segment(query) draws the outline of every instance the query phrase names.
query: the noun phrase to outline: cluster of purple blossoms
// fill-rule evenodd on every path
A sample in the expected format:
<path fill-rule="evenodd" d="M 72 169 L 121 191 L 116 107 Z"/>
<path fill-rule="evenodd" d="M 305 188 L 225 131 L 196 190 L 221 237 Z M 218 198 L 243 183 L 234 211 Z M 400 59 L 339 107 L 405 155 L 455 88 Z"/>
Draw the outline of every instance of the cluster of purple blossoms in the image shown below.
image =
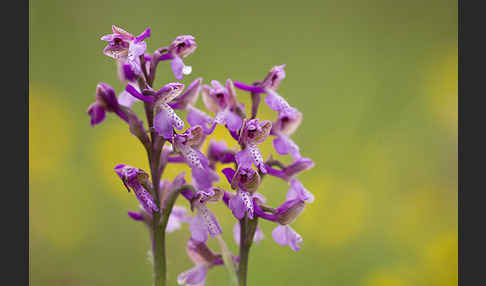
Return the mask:
<path fill-rule="evenodd" d="M 192 68 L 185 65 L 183 59 L 192 54 L 197 48 L 194 36 L 184 35 L 176 37 L 172 43 L 157 49 L 151 54 L 147 52 L 146 39 L 151 36 L 149 27 L 137 37 L 113 25 L 112 33 L 100 38 L 108 43 L 104 50 L 104 54 L 116 60 L 119 78 L 126 86 L 117 96 L 113 88 L 105 83 L 99 83 L 96 89 L 96 100 L 88 109 L 91 125 L 97 125 L 105 119 L 107 111 L 114 113 L 128 124 L 130 132 L 140 140 L 147 152 L 150 165 L 150 173 L 122 163 L 113 168 L 128 191 L 132 190 L 140 204 L 139 212 L 127 212 L 133 220 L 143 222 L 148 228 L 151 237 L 156 281 L 161 267 L 158 259 L 166 259 L 157 255 L 165 245 L 158 245 L 158 237 L 181 228 L 183 223 L 188 223 L 191 234 L 185 249 L 196 266 L 178 275 L 179 285 L 204 285 L 208 270 L 215 266 L 226 264 L 224 253 L 214 253 L 206 244 L 208 238 L 220 237 L 222 230 L 217 217 L 211 212 L 209 204 L 223 202 L 231 212 L 227 214 L 237 219 L 232 231 L 235 241 L 240 247 L 239 255 L 229 254 L 232 267 L 236 267 L 238 275 L 246 275 L 247 260 L 240 251 L 247 251 L 253 242 L 258 242 L 265 237 L 258 224 L 259 218 L 277 224 L 272 233 L 275 243 L 288 246 L 296 252 L 304 240 L 290 225 L 315 198 L 296 177 L 301 172 L 315 166 L 311 159 L 302 157 L 298 146 L 290 137 L 302 122 L 302 113 L 288 103 L 276 90 L 285 76 L 284 65 L 274 66 L 262 81 L 256 81 L 250 85 L 229 79 L 223 85 L 215 79 L 204 85 L 202 78 L 197 78 L 185 89 L 185 84 L 178 82 L 167 83 L 157 90 L 152 87 L 159 62 L 169 61 L 175 79 L 180 80 L 192 72 Z M 268 176 L 276 177 L 290 184 L 285 201 L 276 208 L 268 206 L 260 188 L 261 181 Z M 201 152 L 201 147 L 218 125 L 224 126 L 228 131 L 229 138 L 239 144 L 238 150 L 229 149 L 225 143 L 210 140 L 206 153 Z M 291 156 L 294 162 L 285 165 L 271 156 L 266 161 L 258 146 L 270 136 L 274 137 L 272 143 L 277 154 Z M 187 164 L 190 168 L 191 185 L 186 182 L 184 171 L 171 182 L 160 178 L 168 164 Z M 257 118 L 261 95 L 268 107 L 277 112 L 274 122 Z M 238 101 L 235 87 L 250 93 L 252 101 L 251 115 L 247 115 L 244 105 Z M 229 165 L 221 170 L 232 190 L 226 190 L 217 185 L 221 177 L 216 171 L 217 165 Z M 132 109 L 133 104 L 144 104 L 147 126 Z M 173 205 L 180 193 L 187 201 L 194 216 L 184 207 Z M 208 113 L 195 107 L 200 95 Z M 190 126 L 186 126 L 180 115 L 185 113 Z M 240 279 L 240 285 L 246 283 L 246 277 Z"/>

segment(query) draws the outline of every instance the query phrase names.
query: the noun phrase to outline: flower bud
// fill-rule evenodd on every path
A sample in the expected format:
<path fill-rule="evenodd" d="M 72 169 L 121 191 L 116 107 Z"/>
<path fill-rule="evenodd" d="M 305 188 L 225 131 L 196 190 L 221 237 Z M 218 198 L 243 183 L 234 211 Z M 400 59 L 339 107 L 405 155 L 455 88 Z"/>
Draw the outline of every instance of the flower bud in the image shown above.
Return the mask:
<path fill-rule="evenodd" d="M 282 79 L 283 80 L 284 79 L 286 75 L 284 69 L 286 65 L 284 63 L 283 65 L 277 66 L 272 67 L 271 69 L 265 78 L 262 84 L 264 87 L 269 88 L 273 90 L 277 89 Z"/>
<path fill-rule="evenodd" d="M 280 206 L 277 210 L 277 221 L 282 225 L 286 225 L 292 223 L 300 214 L 304 209 L 305 207 L 305 202 L 300 200 L 290 200 L 292 201 L 287 201 Z"/>

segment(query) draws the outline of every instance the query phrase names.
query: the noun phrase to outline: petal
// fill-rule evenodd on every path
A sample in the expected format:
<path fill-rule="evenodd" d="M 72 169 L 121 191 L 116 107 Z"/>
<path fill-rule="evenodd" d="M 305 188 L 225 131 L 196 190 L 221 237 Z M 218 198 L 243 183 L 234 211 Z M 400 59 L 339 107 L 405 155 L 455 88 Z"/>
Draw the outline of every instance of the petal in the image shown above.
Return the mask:
<path fill-rule="evenodd" d="M 299 199 L 306 202 L 311 203 L 314 201 L 314 195 L 306 189 L 303 185 L 298 179 L 294 178 L 290 180 L 290 184 L 291 186 L 286 196 L 286 200 L 290 200 Z"/>
<path fill-rule="evenodd" d="M 171 104 L 171 107 L 175 109 L 186 109 L 190 106 L 192 106 L 196 103 L 199 96 L 202 80 L 203 79 L 199 77 L 191 83 L 185 91 L 177 98 L 175 102 Z"/>
<path fill-rule="evenodd" d="M 90 106 L 87 111 L 91 119 L 90 118 L 90 122 L 91 126 L 93 126 L 100 123 L 105 119 L 106 115 L 105 109 L 98 103 L 96 102 L 91 105 Z"/>
<path fill-rule="evenodd" d="M 177 280 L 178 284 L 180 285 L 195 286 L 204 285 L 207 273 L 207 267 L 203 264 L 194 267 L 178 275 Z"/>
<path fill-rule="evenodd" d="M 128 49 L 121 47 L 108 45 L 104 48 L 103 53 L 108 56 L 114 59 L 119 60 L 126 59 L 126 58 L 128 55 Z"/>
<path fill-rule="evenodd" d="M 264 235 L 260 227 L 258 226 L 257 226 L 253 239 L 253 240 L 255 243 L 259 243 L 260 241 L 264 239 Z"/>
<path fill-rule="evenodd" d="M 291 164 L 287 166 L 282 170 L 285 175 L 286 179 L 291 178 L 295 176 L 299 173 L 305 170 L 313 168 L 315 164 L 311 159 L 307 158 L 300 158 Z"/>
<path fill-rule="evenodd" d="M 204 221 L 198 212 L 192 219 L 190 223 L 190 230 L 192 235 L 191 238 L 199 242 L 206 242 L 208 237 L 208 229 Z"/>
<path fill-rule="evenodd" d="M 233 228 L 233 237 L 237 245 L 240 245 L 240 240 L 241 230 L 240 223 L 238 222 L 236 222 Z"/>
<path fill-rule="evenodd" d="M 172 124 L 168 115 L 164 110 L 163 110 L 156 114 L 153 124 L 154 129 L 158 132 L 158 134 L 166 139 L 171 139 L 173 136 L 173 131 Z"/>
<path fill-rule="evenodd" d="M 238 193 L 237 193 L 244 205 L 249 219 L 253 219 L 254 215 L 253 202 L 250 196 L 250 193 L 246 191 L 238 191 Z"/>
<path fill-rule="evenodd" d="M 128 214 L 133 220 L 138 221 L 142 221 L 144 220 L 143 216 L 139 213 L 135 213 L 135 212 L 128 211 Z"/>
<path fill-rule="evenodd" d="M 195 126 L 197 125 L 201 126 L 204 132 L 204 133 L 208 135 L 212 133 L 213 129 L 212 126 L 214 122 L 212 118 L 208 115 L 202 111 L 192 106 L 188 106 L 189 111 L 187 116 L 187 120 L 188 122 L 191 126 Z"/>
<path fill-rule="evenodd" d="M 232 211 L 233 215 L 238 219 L 240 220 L 245 216 L 246 208 L 245 204 L 242 200 L 240 196 L 236 195 L 229 200 L 229 206 Z"/>
<path fill-rule="evenodd" d="M 294 230 L 289 226 L 288 225 L 284 227 L 288 228 L 287 229 L 287 234 L 290 248 L 296 251 L 300 250 L 300 246 L 297 245 L 303 243 L 303 240 L 301 236 Z"/>
<path fill-rule="evenodd" d="M 169 217 L 168 222 L 167 220 L 166 232 L 170 232 L 169 233 L 181 228 L 181 223 L 179 219 L 171 214 Z"/>
<path fill-rule="evenodd" d="M 173 134 L 172 126 L 179 130 L 183 129 L 184 123 L 177 115 L 174 111 L 168 104 L 164 103 L 160 103 L 157 107 L 158 112 L 154 120 L 154 127 L 157 132 L 166 139 L 171 139 Z M 169 135 L 171 137 L 165 137 Z"/>
<path fill-rule="evenodd" d="M 140 185 L 136 185 L 135 187 L 134 185 L 134 190 L 136 197 L 140 203 L 148 213 L 152 213 L 152 210 L 156 212 L 160 211 L 159 210 L 159 209 L 156 204 L 155 204 L 151 195 L 145 188 Z"/>
<path fill-rule="evenodd" d="M 177 80 L 182 80 L 183 78 L 184 63 L 182 59 L 181 58 L 176 56 L 171 62 L 171 67 L 173 71 L 174 75 Z"/>
<path fill-rule="evenodd" d="M 282 111 L 288 108 L 290 108 L 290 106 L 286 100 L 277 93 L 271 89 L 266 88 L 265 91 L 267 95 L 265 99 L 266 104 L 273 110 L 278 111 Z"/>
<path fill-rule="evenodd" d="M 211 237 L 215 237 L 214 236 L 222 233 L 222 230 L 216 218 L 206 205 L 202 204 L 201 205 L 197 205 L 197 212 L 198 212 L 197 216 L 200 216 L 205 224 L 206 228 L 208 232 Z"/>
<path fill-rule="evenodd" d="M 125 90 L 119 94 L 118 99 L 119 104 L 127 107 L 131 107 L 135 102 L 140 102 L 140 100 L 136 98 L 129 93 Z"/>
<path fill-rule="evenodd" d="M 272 236 L 276 243 L 280 245 L 287 245 L 288 243 L 288 239 L 287 235 L 286 226 L 278 225 L 272 232 Z"/>
<path fill-rule="evenodd" d="M 288 137 L 282 134 L 281 135 L 274 139 L 273 142 L 274 147 L 277 152 L 278 153 L 282 155 L 290 154 L 294 159 L 295 160 L 297 160 L 301 158 L 299 147 Z"/>
<path fill-rule="evenodd" d="M 128 53 L 128 60 L 133 61 L 137 58 L 145 53 L 146 49 L 146 43 L 142 41 L 143 42 L 131 42 Z"/>
<path fill-rule="evenodd" d="M 236 114 L 236 113 L 232 112 L 228 109 L 226 109 L 222 111 L 217 113 L 214 121 L 219 124 L 225 124 L 229 130 L 234 132 L 240 129 L 243 121 L 242 121 L 241 117 Z"/>
<path fill-rule="evenodd" d="M 237 102 L 237 96 L 234 85 L 231 79 L 227 79 L 225 86 L 228 92 L 228 99 L 230 106 L 236 106 Z"/>
<path fill-rule="evenodd" d="M 232 184 L 231 183 L 231 182 L 235 174 L 235 171 L 231 168 L 224 168 L 222 171 L 222 172 L 225 176 L 228 181 L 228 183 Z"/>
<path fill-rule="evenodd" d="M 202 85 L 201 88 L 201 93 L 203 102 L 207 109 L 215 113 L 219 112 L 220 109 L 218 101 L 211 95 L 211 87 L 210 87 L 207 85 Z"/>
<path fill-rule="evenodd" d="M 129 39 L 132 39 L 134 36 L 130 33 L 121 28 L 114 25 L 112 25 L 112 30 L 114 34 L 119 34 L 119 35 Z"/>
<path fill-rule="evenodd" d="M 248 152 L 250 157 L 252 158 L 253 162 L 258 169 L 264 174 L 266 174 L 267 173 L 263 159 L 259 149 L 258 149 L 257 145 L 253 144 L 248 144 L 246 148 L 245 147 L 246 152 Z"/>
<path fill-rule="evenodd" d="M 150 37 L 151 33 L 151 29 L 149 28 L 146 29 L 146 30 L 141 33 L 141 34 L 136 37 L 136 41 L 142 41 L 147 38 Z"/>
<path fill-rule="evenodd" d="M 197 189 L 203 190 L 210 189 L 212 186 L 213 182 L 219 180 L 219 177 L 213 170 L 209 169 L 196 168 L 192 168 L 191 171 L 192 177 L 193 175 L 194 184 Z"/>
<path fill-rule="evenodd" d="M 300 250 L 300 247 L 296 244 L 301 244 L 303 241 L 302 237 L 297 233 L 289 226 L 288 225 L 282 226 L 284 225 L 279 225 L 273 230 L 272 235 L 276 243 L 280 245 L 289 245 L 292 250 L 296 251 Z"/>
<path fill-rule="evenodd" d="M 244 150 L 239 151 L 235 156 L 236 161 L 239 167 L 244 168 L 250 168 L 252 164 L 253 161 L 252 158 L 248 152 Z"/>

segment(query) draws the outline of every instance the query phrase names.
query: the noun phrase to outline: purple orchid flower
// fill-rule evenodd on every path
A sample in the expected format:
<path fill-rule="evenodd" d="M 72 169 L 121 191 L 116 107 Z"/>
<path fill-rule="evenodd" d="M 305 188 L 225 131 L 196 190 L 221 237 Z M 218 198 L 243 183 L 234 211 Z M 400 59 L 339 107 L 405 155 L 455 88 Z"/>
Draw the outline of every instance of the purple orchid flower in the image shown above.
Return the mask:
<path fill-rule="evenodd" d="M 239 139 L 240 144 L 246 145 L 244 149 L 236 154 L 237 160 L 244 162 L 250 162 L 252 161 L 255 165 L 262 173 L 266 173 L 266 170 L 261 153 L 257 146 L 259 144 L 263 142 L 268 136 L 272 127 L 272 123 L 267 120 L 259 122 L 259 119 L 252 119 L 248 120 L 245 120 L 242 127 Z"/>
<path fill-rule="evenodd" d="M 113 112 L 117 114 L 120 118 L 127 122 L 129 121 L 127 116 L 125 112 L 120 108 L 120 104 L 112 87 L 106 83 L 100 82 L 96 88 L 96 101 L 90 105 L 87 111 L 91 119 L 90 122 L 92 126 L 96 125 L 100 123 L 104 120 L 106 116 L 106 112 Z"/>
<path fill-rule="evenodd" d="M 186 251 L 188 255 L 192 261 L 195 265 L 194 267 L 178 275 L 177 279 L 178 285 L 197 286 L 203 286 L 205 283 L 207 272 L 212 267 L 223 264 L 223 261 L 220 255 L 214 254 L 210 248 L 203 242 L 199 242 L 193 239 L 189 239 L 186 247 Z"/>
<path fill-rule="evenodd" d="M 235 132 L 240 129 L 242 122 L 242 118 L 239 113 L 244 109 L 243 105 L 239 104 L 236 99 L 236 92 L 232 80 L 228 79 L 224 87 L 218 81 L 214 80 L 210 81 L 212 86 L 203 85 L 201 89 L 203 101 L 208 110 L 212 111 L 216 114 L 214 120 L 218 124 L 226 125 L 229 131 Z"/>
<path fill-rule="evenodd" d="M 277 209 L 276 213 L 277 221 L 280 225 L 273 230 L 272 235 L 277 244 L 284 245 L 289 245 L 295 252 L 301 248 L 297 244 L 303 243 L 302 237 L 289 226 L 300 214 L 304 209 L 306 203 L 311 203 L 314 201 L 314 197 L 295 177 L 289 181 L 291 186 L 287 194 L 285 202 Z"/>
<path fill-rule="evenodd" d="M 146 49 L 146 44 L 144 40 L 148 37 L 150 37 L 151 30 L 148 28 L 138 36 L 134 36 L 128 32 L 120 28 L 113 25 L 112 28 L 113 33 L 101 37 L 101 40 L 107 41 L 108 43 L 104 50 L 104 54 L 122 62 L 119 64 L 128 64 L 131 69 L 135 74 L 139 75 L 142 74 L 139 57 L 145 53 Z"/>
<path fill-rule="evenodd" d="M 233 228 L 233 236 L 235 241 L 237 245 L 240 245 L 240 235 L 241 227 L 239 223 L 240 222 L 236 222 Z M 262 240 L 264 239 L 264 235 L 260 227 L 258 225 L 257 227 L 253 238 L 253 242 L 257 243 L 257 244 Z"/>
<path fill-rule="evenodd" d="M 206 156 L 195 147 L 199 146 L 204 136 L 202 128 L 199 126 L 195 126 L 188 129 L 182 134 L 176 134 L 173 139 L 173 145 L 176 151 L 178 151 L 182 156 L 191 169 L 191 172 L 196 188 L 202 190 L 211 188 L 213 182 L 219 181 L 219 177 L 209 166 L 209 162 Z"/>
<path fill-rule="evenodd" d="M 160 56 L 159 60 L 171 60 L 171 67 L 173 71 L 174 75 L 177 80 L 182 80 L 184 75 L 189 75 L 192 71 L 192 67 L 185 65 L 182 59 L 193 53 L 196 49 L 197 45 L 195 41 L 195 37 L 188 35 L 182 35 L 175 38 L 175 39 L 167 49 L 167 53 Z"/>
<path fill-rule="evenodd" d="M 209 202 L 214 203 L 220 201 L 223 196 L 224 191 L 218 188 L 208 189 L 209 190 L 197 191 L 196 193 L 182 192 L 182 193 L 191 203 L 191 208 L 196 210 L 196 215 L 190 220 L 190 230 L 192 235 L 192 239 L 199 242 L 207 242 L 208 236 L 214 237 L 222 233 L 222 230 L 216 218 L 206 205 Z"/>
<path fill-rule="evenodd" d="M 158 206 L 155 204 L 151 194 L 147 191 L 143 185 L 149 185 L 148 174 L 144 171 L 140 169 L 127 165 L 123 164 L 118 164 L 114 169 L 115 171 L 121 179 L 127 190 L 133 189 L 137 199 L 144 208 L 147 213 L 158 212 L 159 210 Z"/>
<path fill-rule="evenodd" d="M 251 192 L 252 193 L 256 190 L 260 182 L 260 178 L 257 172 L 250 168 L 251 163 L 244 162 L 240 161 L 237 155 L 238 168 L 236 172 L 230 168 L 226 168 L 222 170 L 228 180 L 232 186 L 233 189 L 237 189 L 236 195 L 231 196 L 228 203 L 229 208 L 231 209 L 234 216 L 239 220 L 243 219 L 246 213 L 250 219 L 254 219 L 254 206 Z"/>

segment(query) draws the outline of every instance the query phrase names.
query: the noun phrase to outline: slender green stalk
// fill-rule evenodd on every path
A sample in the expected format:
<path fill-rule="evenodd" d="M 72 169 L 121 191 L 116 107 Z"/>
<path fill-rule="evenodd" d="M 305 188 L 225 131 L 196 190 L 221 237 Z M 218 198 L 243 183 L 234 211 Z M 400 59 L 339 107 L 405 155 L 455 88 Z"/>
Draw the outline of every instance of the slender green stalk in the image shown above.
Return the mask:
<path fill-rule="evenodd" d="M 154 286 L 167 286 L 167 267 L 166 260 L 165 237 L 165 232 L 166 220 L 164 225 L 161 224 L 161 216 L 168 216 L 170 214 L 161 209 L 161 212 L 153 212 L 152 236 L 153 269 Z M 160 168 L 160 161 L 161 151 L 165 141 L 154 131 L 153 126 L 154 113 L 153 110 L 153 104 L 145 102 L 144 105 L 147 121 L 150 133 L 150 139 L 151 143 L 150 147 L 147 151 L 152 181 L 154 203 L 160 206 L 159 187 L 162 174 L 162 168 Z M 149 80 L 148 74 L 145 65 L 145 61 L 142 55 L 140 57 L 142 70 L 146 80 Z M 139 77 L 138 81 L 141 88 L 145 86 L 145 82 Z M 147 83 L 151 86 L 152 82 Z"/>
<path fill-rule="evenodd" d="M 238 285 L 236 272 L 235 269 L 235 264 L 233 263 L 233 259 L 231 253 L 228 248 L 225 242 L 221 236 L 222 235 L 216 235 L 215 238 L 217 241 L 220 247 L 222 253 L 223 261 L 228 273 L 230 280 L 230 285 Z"/>
<path fill-rule="evenodd" d="M 251 220 L 246 216 L 240 220 L 240 250 L 239 255 L 240 259 L 238 267 L 238 278 L 239 286 L 246 286 L 247 284 L 248 263 L 249 257 L 249 253 L 253 240 L 256 229 L 258 223 L 257 218 Z"/>
<path fill-rule="evenodd" d="M 153 212 L 153 242 L 152 249 L 154 260 L 153 268 L 154 272 L 154 286 L 164 286 L 167 284 L 165 242 L 165 226 L 160 225 L 161 217 L 166 214 L 159 212 Z M 159 171 L 160 169 L 159 165 L 161 149 L 164 142 L 159 142 L 163 144 L 153 144 L 156 138 L 152 137 L 151 166 L 151 171 L 154 201 L 156 205 L 160 205 L 159 188 L 161 175 Z"/>

